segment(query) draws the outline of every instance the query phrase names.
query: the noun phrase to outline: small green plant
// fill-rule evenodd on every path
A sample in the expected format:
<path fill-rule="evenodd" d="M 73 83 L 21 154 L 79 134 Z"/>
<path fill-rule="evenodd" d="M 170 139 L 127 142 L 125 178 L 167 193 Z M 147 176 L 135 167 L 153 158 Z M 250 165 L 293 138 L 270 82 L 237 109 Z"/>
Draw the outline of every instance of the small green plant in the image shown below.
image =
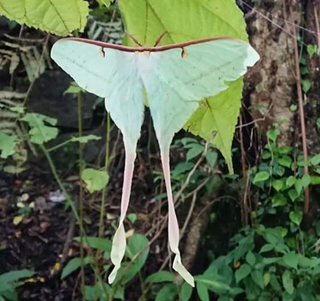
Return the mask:
<path fill-rule="evenodd" d="M 4 301 L 9 300 L 15 301 L 18 300 L 18 296 L 16 290 L 16 288 L 20 286 L 23 282 L 21 281 L 25 278 L 29 278 L 36 274 L 32 271 L 28 270 L 19 270 L 17 271 L 11 271 L 6 273 L 0 274 L 0 301 Z"/>
<path fill-rule="evenodd" d="M 211 279 L 222 283 L 229 286 L 223 290 L 214 288 L 208 285 L 207 289 L 219 295 L 219 301 L 233 300 L 235 295 L 245 295 L 246 300 L 257 300 L 261 301 L 274 300 L 319 300 L 320 296 L 320 260 L 316 251 L 313 247 L 313 255 L 305 255 L 290 247 L 285 238 L 284 232 L 279 228 L 266 228 L 262 225 L 259 225 L 255 228 L 246 228 L 236 235 L 231 241 L 233 248 L 226 256 L 222 256 L 213 260 L 207 271 L 211 271 Z M 198 295 L 202 301 L 209 300 Z M 312 245 L 308 245 L 307 248 L 312 248 Z"/>
<path fill-rule="evenodd" d="M 277 128 L 268 131 L 269 142 L 266 146 L 262 154 L 262 160 L 258 167 L 252 168 L 250 172 L 252 181 L 259 194 L 259 201 L 258 208 L 252 213 L 254 218 L 258 218 L 262 220 L 264 216 L 270 214 L 274 215 L 282 213 L 290 218 L 282 219 L 282 225 L 287 226 L 289 221 L 292 232 L 298 231 L 302 218 L 302 213 L 303 193 L 305 188 L 310 185 L 318 185 L 320 182 L 320 154 L 309 157 L 308 164 L 312 175 L 306 175 L 303 170 L 304 162 L 302 155 L 293 156 L 293 151 L 292 147 L 286 146 L 278 146 L 277 139 L 280 132 Z"/>
<path fill-rule="evenodd" d="M 305 57 L 301 55 L 300 54 L 299 60 L 300 68 L 300 72 L 302 77 L 301 81 L 302 89 L 305 94 L 310 90 L 311 86 L 311 82 L 308 77 L 309 71 L 307 61 Z M 309 58 L 311 58 L 315 55 L 319 55 L 319 50 L 318 50 L 316 45 L 311 45 L 310 43 L 307 47 L 307 52 L 309 56 Z M 303 39 L 299 35 L 297 40 L 302 50 L 304 47 Z"/>
<path fill-rule="evenodd" d="M 320 53 L 320 51 L 318 47 L 317 46 L 317 45 L 312 44 L 308 44 L 307 47 L 307 52 L 310 58 L 311 58 L 315 55 L 319 55 Z"/>
<path fill-rule="evenodd" d="M 138 234 L 134 234 L 129 238 L 126 253 L 126 261 L 122 263 L 121 268 L 112 286 L 108 285 L 106 279 L 107 274 L 111 266 L 110 262 L 111 240 L 94 237 L 87 237 L 84 244 L 92 250 L 96 250 L 101 252 L 103 260 L 103 281 L 98 280 L 96 285 L 85 285 L 85 296 L 87 301 L 100 300 L 102 301 L 110 298 L 124 300 L 125 285 L 136 276 L 139 275 L 141 280 L 143 279 L 142 274 L 142 269 L 144 266 L 149 253 L 149 241 L 144 235 Z M 80 269 L 81 265 L 81 257 L 76 257 L 69 261 L 62 271 L 61 279 L 64 279 L 74 272 Z M 93 256 L 86 256 L 84 259 L 84 265 L 92 265 L 93 261 Z M 76 241 L 80 242 L 80 238 L 75 238 Z M 93 271 L 95 272 L 95 268 L 93 265 Z"/>
<path fill-rule="evenodd" d="M 300 154 L 295 154 L 292 147 L 278 145 L 277 140 L 280 132 L 276 127 L 267 133 L 268 143 L 263 151 L 260 164 L 249 171 L 252 186 L 250 193 L 258 198 L 258 205 L 252 213 L 252 227 L 247 227 L 234 236 L 230 243 L 230 251 L 224 256 L 214 258 L 209 251 L 208 254 L 211 264 L 203 275 L 195 277 L 197 285 L 197 292 L 200 300 L 205 301 L 210 300 L 211 293 L 217 295 L 219 301 L 234 300 L 235 296 L 245 296 L 245 300 L 257 300 L 261 301 L 274 300 L 296 301 L 301 300 L 320 300 L 320 262 L 318 251 L 319 238 L 320 234 L 318 221 L 314 226 L 314 232 L 303 232 L 301 228 L 304 189 L 310 185 L 318 185 L 320 181 L 320 154 L 309 157 L 308 162 L 310 175 L 304 175 L 304 160 Z M 208 275 L 211 282 L 199 283 L 203 276 Z M 268 220 L 268 227 L 263 225 Z M 270 224 L 270 216 L 273 217 Z"/>

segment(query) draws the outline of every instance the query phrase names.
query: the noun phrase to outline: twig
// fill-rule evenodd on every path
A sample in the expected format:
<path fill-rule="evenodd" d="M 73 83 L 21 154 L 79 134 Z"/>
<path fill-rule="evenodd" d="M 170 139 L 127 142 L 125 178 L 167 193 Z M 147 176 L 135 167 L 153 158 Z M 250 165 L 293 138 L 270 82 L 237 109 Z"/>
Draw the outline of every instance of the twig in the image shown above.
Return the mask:
<path fill-rule="evenodd" d="M 83 145 L 80 141 L 79 144 L 79 184 L 80 182 L 79 189 L 79 221 L 81 225 L 80 229 L 83 229 L 84 209 L 84 193 L 83 188 L 82 173 L 84 168 L 83 161 Z M 80 250 L 81 272 L 81 284 L 82 300 L 85 301 L 85 277 L 84 264 L 85 266 L 84 259 L 84 246 L 83 242 L 84 242 L 83 238 L 85 235 L 83 231 L 80 231 Z M 78 122 L 78 135 L 81 139 L 83 130 L 82 129 L 82 97 L 81 93 L 77 93 L 77 100 Z"/>
<path fill-rule="evenodd" d="M 244 147 L 243 132 L 243 130 L 241 129 L 239 130 L 240 138 L 241 160 L 242 172 L 244 184 L 245 182 L 246 184 L 248 175 L 247 176 L 246 161 L 246 155 Z M 244 226 L 247 226 L 248 224 L 248 211 L 247 200 L 247 196 L 246 185 L 244 188 L 243 195 L 243 199 L 241 203 L 241 209 L 242 222 Z M 239 117 L 240 125 L 241 127 L 242 125 L 242 116 L 241 112 Z"/>
<path fill-rule="evenodd" d="M 268 115 L 273 107 L 273 100 L 269 107 L 267 111 L 265 112 L 263 117 L 255 119 L 247 123 L 238 125 L 237 127 L 236 125 L 236 129 L 246 127 L 252 124 L 255 124 L 257 127 L 257 123 L 260 121 L 265 121 L 265 120 L 268 116 Z"/>
<path fill-rule="evenodd" d="M 298 98 L 299 107 L 300 121 L 302 141 L 303 152 L 304 164 L 304 173 L 305 175 L 309 175 L 308 161 L 308 155 L 306 135 L 305 122 L 304 110 L 303 103 L 303 96 L 302 92 L 300 70 L 299 59 L 299 55 L 298 44 L 296 38 L 296 31 L 294 27 L 294 53 L 296 72 L 296 82 Z M 310 202 L 309 193 L 309 186 L 307 186 L 306 188 L 305 186 L 304 208 L 304 214 L 307 215 L 309 214 L 309 206 Z"/>
<path fill-rule="evenodd" d="M 110 161 L 110 135 L 111 129 L 110 131 L 111 124 L 110 119 L 110 115 L 111 114 L 107 113 L 106 127 L 106 131 L 105 158 L 105 164 L 104 169 L 107 174 Z M 103 238 L 105 226 L 104 228 L 105 209 L 106 203 L 107 185 L 105 185 L 102 191 L 102 195 L 100 212 L 99 225 L 99 231 L 98 238 Z"/>
<path fill-rule="evenodd" d="M 219 197 L 215 199 L 206 205 L 199 213 L 195 218 L 194 220 L 198 219 L 206 210 L 214 204 L 222 200 L 223 199 L 230 199 L 235 201 L 236 203 L 237 201 L 238 200 L 234 198 L 229 196 L 222 196 L 220 197 Z"/>
<path fill-rule="evenodd" d="M 204 159 L 206 155 L 208 148 L 209 143 L 207 142 L 206 141 L 205 147 L 200 157 L 192 169 L 189 173 L 186 180 L 180 189 L 177 193 L 174 198 L 174 202 L 176 202 L 186 188 L 188 186 L 192 176 L 200 164 Z"/>
<path fill-rule="evenodd" d="M 314 10 L 315 24 L 317 33 L 316 38 L 317 36 L 317 46 L 319 50 L 320 48 L 320 29 L 319 20 L 318 13 L 315 1 L 314 2 L 313 4 Z"/>
<path fill-rule="evenodd" d="M 209 177 L 205 180 L 192 191 L 185 196 L 184 199 L 187 199 L 196 193 L 204 187 L 211 179 L 211 177 Z M 178 206 L 178 202 L 177 200 L 177 204 Z"/>
<path fill-rule="evenodd" d="M 197 192 L 196 190 L 193 194 L 193 196 L 189 211 L 186 219 L 182 229 L 180 232 L 180 238 L 182 238 L 190 221 L 197 198 Z M 168 263 L 170 259 L 171 256 L 170 251 L 169 253 L 159 269 L 159 271 L 163 270 Z M 147 295 L 147 293 L 150 289 L 152 285 L 150 282 L 145 288 L 144 293 L 144 295 Z M 143 300 L 142 295 L 138 300 L 138 301 Z"/>
<path fill-rule="evenodd" d="M 70 245 L 72 242 L 74 236 L 75 222 L 75 217 L 71 212 L 70 214 L 70 218 L 69 227 L 63 249 L 61 260 L 61 262 L 62 266 L 67 259 L 70 246 Z"/>
<path fill-rule="evenodd" d="M 193 195 L 193 196 L 188 214 L 185 221 L 183 226 L 180 232 L 180 239 L 182 238 L 190 221 L 197 198 L 197 193 L 196 191 Z"/>

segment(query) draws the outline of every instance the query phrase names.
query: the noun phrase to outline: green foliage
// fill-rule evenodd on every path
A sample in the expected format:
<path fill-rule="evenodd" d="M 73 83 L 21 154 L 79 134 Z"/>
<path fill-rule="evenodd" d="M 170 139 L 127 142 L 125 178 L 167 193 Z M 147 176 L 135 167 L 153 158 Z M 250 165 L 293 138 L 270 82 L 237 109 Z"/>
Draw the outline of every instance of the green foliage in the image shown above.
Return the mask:
<path fill-rule="evenodd" d="M 276 127 L 268 132 L 269 142 L 263 151 L 261 163 L 250 171 L 250 177 L 253 185 L 251 193 L 259 195 L 259 205 L 256 212 L 251 213 L 255 223 L 252 228 L 246 228 L 231 239 L 230 251 L 225 256 L 221 256 L 213 260 L 205 273 L 195 277 L 197 285 L 197 293 L 201 301 L 211 300 L 211 294 L 213 293 L 219 296 L 219 300 L 234 300 L 235 296 L 245 296 L 245 300 L 318 300 L 320 296 L 320 261 L 316 247 L 320 241 L 312 234 L 305 233 L 299 228 L 302 221 L 303 194 L 306 187 L 318 183 L 320 159 L 319 155 L 311 156 L 308 163 L 312 175 L 305 175 L 303 170 L 304 164 L 302 156 L 298 154 L 295 159 L 292 147 L 277 145 L 277 139 L 280 132 Z M 266 220 L 270 221 L 270 215 L 279 220 L 274 228 L 266 228 L 262 223 Z M 210 271 L 210 275 L 207 280 L 200 285 L 199 281 Z M 211 286 L 211 291 L 208 285 L 209 281 L 214 282 L 216 286 Z M 320 236 L 320 232 L 318 229 L 316 234 Z"/>
<path fill-rule="evenodd" d="M 70 84 L 70 85 L 67 90 L 64 91 L 64 95 L 67 94 L 77 94 L 81 92 L 85 92 L 85 90 L 80 87 L 76 82 L 72 81 Z"/>
<path fill-rule="evenodd" d="M 125 263 L 122 268 L 119 272 L 115 282 L 120 279 L 122 272 L 126 270 L 122 280 L 124 284 L 128 282 L 138 274 L 144 265 L 148 256 L 150 250 L 148 245 L 149 241 L 144 235 L 140 234 L 135 234 L 129 238 L 127 249 L 126 252 L 126 256 L 134 263 Z"/>
<path fill-rule="evenodd" d="M 181 160 L 176 166 L 172 167 L 171 178 L 173 191 L 177 193 L 183 184 L 187 179 L 189 174 L 193 169 L 201 157 L 204 153 L 205 147 L 204 143 L 198 139 L 187 137 L 180 139 L 176 139 L 171 147 L 173 149 L 180 149 L 186 152 L 185 161 Z M 218 162 L 218 153 L 212 146 L 208 146 L 204 159 L 204 164 L 203 168 L 199 168 L 192 174 L 188 188 L 190 191 L 196 187 L 202 182 L 207 180 L 211 177 L 214 168 Z M 156 182 L 162 183 L 163 179 L 163 173 L 161 172 L 155 171 L 154 183 L 158 183 Z M 213 178 L 211 178 L 206 186 L 207 192 L 210 192 L 213 187 L 215 183 Z M 167 194 L 158 194 L 155 199 L 165 198 Z M 220 160 L 219 164 L 224 164 L 226 161 Z"/>
<path fill-rule="evenodd" d="M 301 79 L 302 88 L 304 93 L 306 93 L 310 90 L 311 86 L 311 81 L 308 79 L 303 79 L 302 81 Z"/>
<path fill-rule="evenodd" d="M 277 143 L 277 138 L 280 132 L 276 127 L 268 132 L 269 143 L 265 147 L 262 153 L 262 161 L 258 166 L 251 169 L 250 174 L 252 181 L 259 193 L 261 205 L 256 212 L 253 212 L 253 216 L 262 219 L 267 214 L 275 214 L 280 213 L 290 217 L 283 220 L 287 223 L 284 226 L 291 224 L 291 228 L 297 231 L 302 219 L 302 209 L 303 195 L 305 188 L 309 185 L 318 185 L 320 169 L 320 155 L 310 156 L 308 164 L 310 168 L 311 175 L 304 174 L 304 158 L 300 155 L 293 159 L 293 148 L 286 146 L 279 146 Z"/>
<path fill-rule="evenodd" d="M 22 102 L 26 94 L 12 91 L 0 91 L 0 138 L 0 158 L 4 159 L 8 159 L 10 156 L 10 159 L 5 161 L 0 160 L 3 165 L 3 171 L 10 173 L 18 173 L 24 170 L 22 166 L 25 162 L 27 158 L 27 151 L 25 146 L 22 141 L 20 124 L 16 121 L 24 114 L 24 109 L 22 105 Z"/>
<path fill-rule="evenodd" d="M 15 149 L 17 142 L 18 138 L 16 135 L 12 135 L 10 136 L 7 134 L 1 131 L 0 132 L 0 142 L 1 158 L 5 159 L 14 154 L 15 153 Z"/>
<path fill-rule="evenodd" d="M 181 300 L 184 301 L 189 301 L 191 297 L 192 293 L 192 288 L 189 284 L 185 283 L 183 283 L 181 287 L 180 296 Z"/>
<path fill-rule="evenodd" d="M 255 223 L 253 228 L 247 228 L 236 235 L 231 241 L 229 253 L 213 260 L 203 275 L 195 276 L 197 296 L 203 301 L 214 299 L 213 295 L 218 295 L 218 301 L 234 300 L 236 296 L 250 300 L 317 300 L 320 296 L 320 288 L 319 283 L 320 273 L 317 249 L 319 242 L 315 236 L 305 233 L 300 228 L 302 217 L 303 197 L 304 189 L 309 185 L 315 185 L 319 183 L 320 163 L 320 156 L 316 155 L 309 158 L 310 175 L 305 175 L 303 169 L 304 165 L 302 156 L 293 152 L 292 147 L 278 146 L 277 141 L 280 132 L 276 127 L 268 132 L 269 142 L 263 151 L 261 163 L 256 167 L 250 170 L 250 178 L 253 184 L 251 193 L 259 196 L 259 206 L 252 216 Z M 189 161 L 179 163 L 173 171 L 178 170 L 182 172 L 192 169 L 193 158 Z M 262 223 L 266 220 L 270 221 L 270 215 L 279 220 L 274 228 L 266 228 Z M 201 148 L 195 146 L 196 142 L 188 139 L 183 142 L 187 150 Z M 179 146 L 178 141 L 173 147 Z M 316 235 L 320 235 L 318 229 Z M 230 184 L 235 187 L 235 183 Z"/>
<path fill-rule="evenodd" d="M 115 293 L 114 293 L 112 288 L 107 284 L 103 284 L 100 282 L 98 282 L 97 285 L 93 286 L 85 286 L 85 300 L 88 301 L 94 301 L 98 300 L 100 301 L 104 301 L 112 295 L 113 299 L 117 299 L 124 300 L 124 292 L 123 287 L 119 287 Z M 107 292 L 107 296 L 106 298 L 105 292 Z"/>
<path fill-rule="evenodd" d="M 68 262 L 69 263 L 65 266 L 61 275 L 61 279 L 63 279 L 67 277 L 72 273 L 81 267 L 81 258 L 77 257 L 78 258 L 74 258 Z M 93 258 L 89 256 L 83 259 L 84 265 L 87 265 L 93 262 Z"/>
<path fill-rule="evenodd" d="M 289 247 L 280 230 L 269 228 L 260 225 L 256 228 L 246 228 L 241 234 L 237 234 L 232 240 L 233 244 L 233 248 L 226 256 L 222 256 L 214 260 L 206 271 L 211 270 L 211 281 L 216 278 L 223 286 L 213 291 L 220 296 L 219 300 L 233 300 L 234 296 L 244 294 L 245 292 L 246 300 L 280 300 L 284 298 L 287 300 L 316 300 L 320 295 L 320 271 L 319 266 L 320 260 L 315 254 L 309 256 L 301 254 Z M 206 287 L 197 285 L 197 290 L 199 297 L 202 301 L 209 300 L 206 291 Z M 199 275 L 195 278 L 199 279 Z"/>
<path fill-rule="evenodd" d="M 269 173 L 265 171 L 261 171 L 261 172 L 256 173 L 253 180 L 254 185 L 256 183 L 263 182 L 269 179 L 270 175 Z"/>
<path fill-rule="evenodd" d="M 84 245 L 91 248 L 96 249 L 100 251 L 104 252 L 104 258 L 109 258 L 109 255 L 111 251 L 111 246 L 112 244 L 110 240 L 106 239 L 99 238 L 92 236 L 87 236 L 84 242 Z M 78 242 L 80 242 L 80 238 L 75 238 L 74 240 Z"/>
<path fill-rule="evenodd" d="M 83 31 L 86 24 L 86 19 L 88 15 L 88 3 L 82 0 L 65 1 L 63 0 L 35 0 L 31 1 L 17 0 L 0 0 L 0 14 L 5 16 L 9 19 L 17 22 L 20 24 L 24 24 L 45 31 L 64 36 L 75 30 Z"/>
<path fill-rule="evenodd" d="M 225 158 L 230 172 L 233 173 L 233 170 L 231 156 L 231 149 L 233 136 L 240 106 L 237 96 L 242 90 L 242 79 L 239 79 L 231 85 L 229 89 L 222 92 L 218 95 L 205 100 L 187 123 L 185 127 L 194 134 L 200 136 L 217 147 L 221 152 Z"/>
<path fill-rule="evenodd" d="M 127 218 L 133 225 L 137 219 L 138 219 L 137 214 L 133 213 L 129 213 L 128 215 L 127 213 Z"/>
<path fill-rule="evenodd" d="M 6 159 L 11 155 L 16 162 L 16 166 L 10 165 L 4 167 L 4 171 L 12 173 L 18 173 L 24 171 L 25 169 L 22 165 L 26 162 L 28 155 L 27 151 L 23 146 L 26 141 L 31 146 L 31 150 L 35 153 L 31 144 L 41 145 L 56 138 L 58 134 L 58 129 L 54 126 L 58 123 L 56 119 L 37 113 L 26 113 L 23 107 L 19 106 L 14 106 L 9 109 L 19 113 L 16 117 L 18 121 L 26 122 L 29 127 L 29 134 L 22 135 L 21 132 L 25 132 L 24 126 L 18 127 L 20 131 L 14 132 L 0 131 L 0 158 Z M 84 144 L 92 141 L 101 139 L 102 138 L 95 135 L 86 135 L 88 136 L 76 137 L 72 137 L 58 145 L 54 146 L 47 150 L 50 152 L 68 144 L 69 143 L 79 143 Z M 103 175 L 94 186 L 99 186 L 102 182 L 105 183 L 105 175 Z"/>
<path fill-rule="evenodd" d="M 160 271 L 153 274 L 146 278 L 146 283 L 157 283 L 168 282 L 172 282 L 174 281 L 174 277 L 173 277 L 172 273 L 171 273 L 167 271 Z"/>
<path fill-rule="evenodd" d="M 36 274 L 32 271 L 28 270 L 19 270 L 17 271 L 12 271 L 0 275 L 0 300 L 14 300 L 12 301 L 18 300 L 18 297 L 16 292 L 16 288 L 22 284 L 20 281 L 25 278 L 29 278 Z"/>
<path fill-rule="evenodd" d="M 94 193 L 93 192 L 102 190 L 107 184 L 109 180 L 109 176 L 106 171 L 101 171 L 90 168 L 86 168 L 88 169 L 84 169 L 81 176 L 83 181 L 85 182 L 90 193 Z"/>
<path fill-rule="evenodd" d="M 104 6 L 103 5 L 107 7 L 109 7 L 111 2 L 114 0 L 97 0 L 97 2 L 98 2 L 100 6 Z"/>
<path fill-rule="evenodd" d="M 144 235 L 138 234 L 133 234 L 129 239 L 125 255 L 127 260 L 128 261 L 122 263 L 122 266 L 113 285 L 111 286 L 106 283 L 101 283 L 99 282 L 97 286 L 86 286 L 85 291 L 86 301 L 96 300 L 105 300 L 105 291 L 108 295 L 108 298 L 112 297 L 115 299 L 119 299 L 124 300 L 124 289 L 125 285 L 140 273 L 144 266 L 149 253 L 149 241 Z M 111 248 L 111 240 L 88 236 L 83 239 L 84 245 L 101 252 L 105 261 L 103 270 L 108 271 L 110 267 L 108 262 L 110 258 Z M 78 257 L 70 260 L 64 268 L 62 272 L 61 279 L 68 277 L 72 273 L 80 269 L 81 263 L 81 259 Z M 167 272 L 160 272 L 149 277 L 146 281 L 146 283 L 156 283 L 168 281 L 173 281 L 173 277 L 171 273 Z M 86 256 L 84 259 L 84 265 L 92 265 L 94 259 L 90 256 Z M 80 238 L 75 238 L 76 242 L 80 242 Z"/>
<path fill-rule="evenodd" d="M 319 55 L 319 51 L 320 52 L 317 46 L 318 45 L 308 44 L 307 47 L 307 52 L 309 56 L 309 58 L 312 58 L 315 54 L 318 55 Z"/>
<path fill-rule="evenodd" d="M 177 287 L 175 284 L 171 283 L 164 285 L 159 291 L 156 296 L 155 301 L 174 301 L 176 296 L 178 295 L 178 292 Z"/>
<path fill-rule="evenodd" d="M 302 77 L 301 82 L 302 89 L 305 94 L 308 93 L 311 87 L 311 82 L 308 77 L 307 77 L 309 73 L 307 61 L 303 56 L 300 56 L 299 60 L 300 66 L 300 72 Z M 309 58 L 313 58 L 311 57 L 315 54 L 319 54 L 319 51 L 315 45 L 308 45 L 307 47 L 307 51 L 309 55 Z M 304 44 L 302 43 L 301 38 L 298 38 L 299 43 L 302 48 L 304 47 Z"/>
<path fill-rule="evenodd" d="M 152 46 L 159 36 L 165 31 L 169 33 L 162 39 L 162 44 L 168 44 L 209 37 L 214 36 L 231 36 L 247 41 L 247 35 L 245 31 L 245 24 L 242 13 L 233 0 L 221 1 L 205 1 L 181 0 L 173 2 L 168 0 L 160 2 L 156 0 L 147 0 L 147 6 L 145 0 L 134 1 L 126 0 L 121 0 L 119 4 L 127 31 L 134 34 L 137 39 L 141 44 Z M 186 129 L 212 143 L 221 151 L 227 162 L 230 172 L 233 172 L 231 156 L 231 145 L 239 111 L 242 87 L 242 79 L 232 82 L 229 89 L 216 96 L 204 100 L 185 126 Z M 147 16 L 147 18 L 136 19 L 135 15 L 136 14 Z M 124 43 L 133 45 L 132 41 L 126 37 Z M 131 12 L 135 10 L 135 14 Z"/>
<path fill-rule="evenodd" d="M 29 124 L 30 128 L 29 133 L 31 142 L 37 144 L 42 144 L 51 140 L 57 137 L 58 133 L 58 130 L 55 126 L 57 122 L 57 120 L 53 118 L 41 114 L 33 113 L 27 113 L 21 120 L 26 122 Z M 49 126 L 47 125 L 45 124 L 49 124 Z"/>
<path fill-rule="evenodd" d="M 100 140 L 101 138 L 101 137 L 94 135 L 88 135 L 86 136 L 77 137 L 73 137 L 69 140 L 72 142 L 78 142 L 84 144 L 84 143 L 88 143 L 89 141 L 93 141 Z"/>

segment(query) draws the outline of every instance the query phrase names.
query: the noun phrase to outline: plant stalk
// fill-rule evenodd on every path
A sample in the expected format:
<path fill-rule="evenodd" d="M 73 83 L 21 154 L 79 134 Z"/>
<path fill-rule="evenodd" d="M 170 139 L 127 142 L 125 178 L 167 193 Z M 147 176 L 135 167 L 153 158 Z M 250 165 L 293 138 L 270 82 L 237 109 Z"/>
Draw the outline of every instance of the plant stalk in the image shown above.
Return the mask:
<path fill-rule="evenodd" d="M 81 285 L 82 297 L 83 301 L 85 301 L 85 277 L 84 264 L 85 266 L 84 259 L 84 253 L 83 240 L 84 234 L 82 230 L 81 229 L 83 229 L 83 215 L 84 209 L 83 190 L 82 173 L 84 168 L 83 165 L 83 145 L 80 141 L 79 144 L 79 221 L 81 228 L 80 226 L 80 243 L 81 277 Z M 82 106 L 82 101 L 81 93 L 77 93 L 77 99 L 78 121 L 78 135 L 80 139 L 82 136 L 82 109 L 81 104 Z"/>
<path fill-rule="evenodd" d="M 105 149 L 106 147 L 105 154 L 105 164 L 104 169 L 107 173 L 110 161 L 110 132 L 111 134 L 110 126 L 111 122 L 110 121 L 110 115 L 111 114 L 107 113 L 106 126 L 106 142 Z M 105 230 L 104 223 L 105 211 L 106 197 L 107 187 L 106 185 L 103 189 L 102 194 L 101 207 L 100 211 L 99 228 L 99 238 L 102 238 L 104 234 L 104 228 Z"/>
<path fill-rule="evenodd" d="M 309 176 L 308 157 L 307 143 L 306 134 L 305 118 L 304 111 L 303 100 L 303 96 L 301 84 L 301 80 L 299 60 L 299 56 L 298 43 L 296 37 L 296 30 L 294 27 L 294 37 L 295 35 L 294 44 L 294 48 L 295 52 L 294 59 L 295 57 L 296 77 L 296 82 L 298 99 L 299 109 L 300 120 L 301 132 L 303 152 L 304 164 L 304 174 Z M 304 214 L 307 215 L 309 214 L 310 199 L 309 186 L 307 186 L 306 188 L 305 186 L 304 203 Z"/>

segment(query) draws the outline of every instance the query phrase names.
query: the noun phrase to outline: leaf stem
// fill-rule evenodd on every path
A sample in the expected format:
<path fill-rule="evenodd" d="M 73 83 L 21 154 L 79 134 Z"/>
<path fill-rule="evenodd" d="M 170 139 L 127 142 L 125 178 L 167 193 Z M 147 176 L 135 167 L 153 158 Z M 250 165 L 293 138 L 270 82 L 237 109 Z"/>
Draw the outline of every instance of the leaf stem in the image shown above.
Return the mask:
<path fill-rule="evenodd" d="M 72 142 L 72 139 L 69 139 L 59 144 L 48 149 L 46 150 L 49 152 L 51 152 L 59 148 L 61 148 L 61 147 L 66 145 Z"/>

